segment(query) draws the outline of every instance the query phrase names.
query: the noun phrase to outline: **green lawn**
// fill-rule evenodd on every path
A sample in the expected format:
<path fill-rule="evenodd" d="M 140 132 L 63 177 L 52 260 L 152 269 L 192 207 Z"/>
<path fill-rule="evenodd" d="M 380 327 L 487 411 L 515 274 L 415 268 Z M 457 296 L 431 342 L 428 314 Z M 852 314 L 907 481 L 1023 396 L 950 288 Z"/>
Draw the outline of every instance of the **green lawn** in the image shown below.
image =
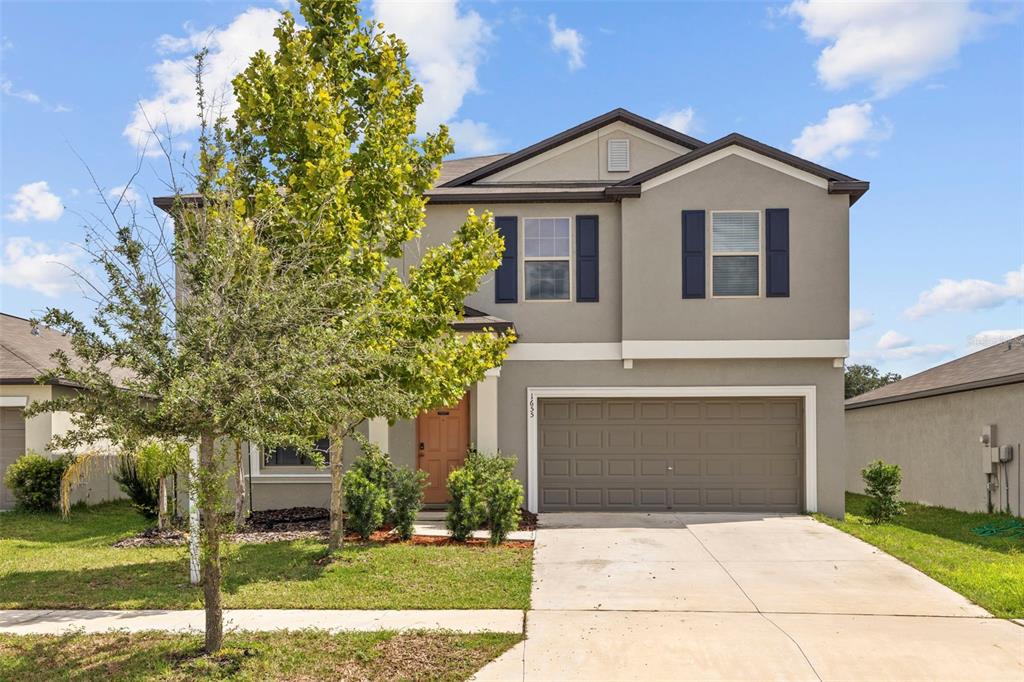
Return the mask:
<path fill-rule="evenodd" d="M 865 512 L 867 497 L 858 494 L 846 493 L 846 521 L 840 521 L 817 514 L 819 520 L 870 543 L 946 585 L 997 616 L 1008 618 L 1024 618 L 1024 538 L 981 537 L 972 533 L 972 529 L 993 521 L 1007 520 L 1008 516 L 966 512 L 917 504 L 907 504 L 905 515 L 888 524 L 869 525 Z"/>
<path fill-rule="evenodd" d="M 28 682 L 48 682 L 52 680 L 99 681 L 144 680 L 356 680 L 463 680 L 521 639 L 519 634 L 379 633 L 353 633 L 331 634 L 319 630 L 269 633 L 234 633 L 227 635 L 223 651 L 213 657 L 202 654 L 202 636 L 148 632 L 131 634 L 122 632 L 95 635 L 27 636 L 0 635 L 0 679 Z"/>
<path fill-rule="evenodd" d="M 307 540 L 228 547 L 223 588 L 225 608 L 441 609 L 528 608 L 532 566 L 531 548 L 467 546 L 420 546 L 401 543 L 379 544 L 350 543 L 335 561 L 322 566 L 316 562 L 326 551 L 323 543 Z M 186 547 L 116 549 L 109 545 L 144 528 L 147 523 L 124 503 L 116 503 L 75 510 L 66 522 L 55 515 L 14 512 L 0 514 L 0 608 L 103 608 L 126 609 L 155 608 L 176 609 L 201 607 L 201 589 L 189 585 Z"/>

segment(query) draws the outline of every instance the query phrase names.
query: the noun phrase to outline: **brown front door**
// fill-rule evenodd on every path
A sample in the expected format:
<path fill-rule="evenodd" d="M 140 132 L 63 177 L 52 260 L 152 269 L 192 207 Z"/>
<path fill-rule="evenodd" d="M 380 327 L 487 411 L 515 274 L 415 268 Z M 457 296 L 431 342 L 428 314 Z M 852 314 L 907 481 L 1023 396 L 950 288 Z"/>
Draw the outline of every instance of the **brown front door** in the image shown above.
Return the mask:
<path fill-rule="evenodd" d="M 445 504 L 449 499 L 447 488 L 447 479 L 449 472 L 463 465 L 469 444 L 469 399 L 467 393 L 458 404 L 451 408 L 444 408 L 423 413 L 417 419 L 418 462 L 419 468 L 428 473 L 428 485 L 424 494 L 424 504 Z"/>

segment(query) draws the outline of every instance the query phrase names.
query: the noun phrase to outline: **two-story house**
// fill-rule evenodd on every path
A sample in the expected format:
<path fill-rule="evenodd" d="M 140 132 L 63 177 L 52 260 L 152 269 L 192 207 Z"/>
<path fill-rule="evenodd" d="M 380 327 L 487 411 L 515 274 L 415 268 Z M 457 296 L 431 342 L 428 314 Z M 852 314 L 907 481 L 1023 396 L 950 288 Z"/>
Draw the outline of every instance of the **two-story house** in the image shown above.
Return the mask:
<path fill-rule="evenodd" d="M 735 133 L 707 144 L 619 108 L 514 153 L 448 161 L 431 192 L 421 244 L 410 244 L 407 266 L 419 248 L 448 239 L 470 209 L 492 211 L 506 243 L 502 264 L 468 301 L 464 329 L 513 326 L 519 335 L 505 363 L 468 391 L 462 403 L 389 426 L 379 419 L 369 424 L 367 433 L 398 461 L 430 473 L 427 503 L 444 503 L 446 474 L 463 460 L 467 446 L 516 455 L 530 510 L 727 510 L 844 513 L 843 359 L 848 355 L 849 208 L 869 187 L 865 183 Z M 266 453 L 253 448 L 249 459 L 252 502 L 256 508 L 327 503 L 327 472 L 301 465 L 287 449 Z"/>

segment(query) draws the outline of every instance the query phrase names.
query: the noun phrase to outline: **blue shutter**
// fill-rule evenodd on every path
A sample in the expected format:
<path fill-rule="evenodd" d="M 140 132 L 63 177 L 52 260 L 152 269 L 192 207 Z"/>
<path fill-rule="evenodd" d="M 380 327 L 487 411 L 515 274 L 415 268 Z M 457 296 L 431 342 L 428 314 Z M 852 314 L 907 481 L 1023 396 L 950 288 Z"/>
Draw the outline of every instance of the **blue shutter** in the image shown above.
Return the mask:
<path fill-rule="evenodd" d="M 599 289 L 598 238 L 599 234 L 598 221 L 598 216 L 592 215 L 581 215 L 576 217 L 576 301 L 581 302 L 599 302 Z"/>
<path fill-rule="evenodd" d="M 765 213 L 766 221 L 766 296 L 771 297 L 786 297 L 790 296 L 789 269 L 789 209 L 766 209 Z"/>
<path fill-rule="evenodd" d="M 518 299 L 517 287 L 518 283 L 518 268 L 517 249 L 518 245 L 517 230 L 518 222 L 515 216 L 495 217 L 495 224 L 498 231 L 504 240 L 504 249 L 499 267 L 495 270 L 495 303 L 517 303 Z"/>
<path fill-rule="evenodd" d="M 705 298 L 706 267 L 705 248 L 705 211 L 682 211 L 682 297 L 686 299 Z"/>

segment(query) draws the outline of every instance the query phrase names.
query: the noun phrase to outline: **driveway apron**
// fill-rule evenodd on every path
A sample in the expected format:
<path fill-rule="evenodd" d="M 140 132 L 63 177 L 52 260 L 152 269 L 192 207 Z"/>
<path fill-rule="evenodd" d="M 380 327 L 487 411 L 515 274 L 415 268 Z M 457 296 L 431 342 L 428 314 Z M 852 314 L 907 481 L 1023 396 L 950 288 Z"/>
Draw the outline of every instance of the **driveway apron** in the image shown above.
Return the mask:
<path fill-rule="evenodd" d="M 1024 627 L 995 618 L 963 597 L 872 546 L 804 516 L 698 513 L 564 513 L 542 515 L 535 545 L 532 609 L 527 615 L 526 640 L 478 673 L 477 680 L 879 680 L 1024 680 Z"/>

